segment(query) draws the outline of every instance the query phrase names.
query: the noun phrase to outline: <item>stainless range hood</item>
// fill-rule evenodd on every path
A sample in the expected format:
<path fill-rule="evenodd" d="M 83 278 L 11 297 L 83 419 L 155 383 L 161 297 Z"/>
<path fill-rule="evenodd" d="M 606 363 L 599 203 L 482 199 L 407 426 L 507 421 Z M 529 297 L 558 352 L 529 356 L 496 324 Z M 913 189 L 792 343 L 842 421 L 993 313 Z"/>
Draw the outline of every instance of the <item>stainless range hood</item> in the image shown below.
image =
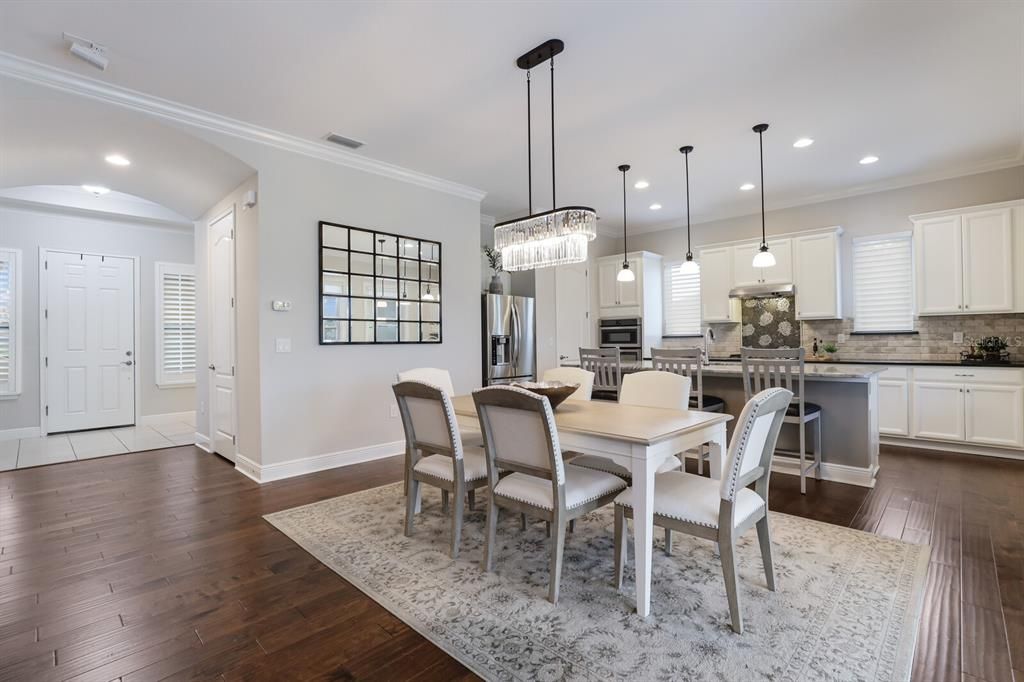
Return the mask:
<path fill-rule="evenodd" d="M 772 298 L 782 296 L 791 296 L 795 295 L 795 286 L 792 284 L 759 284 L 733 288 L 729 291 L 729 298 L 736 298 L 745 299 L 754 298 Z"/>

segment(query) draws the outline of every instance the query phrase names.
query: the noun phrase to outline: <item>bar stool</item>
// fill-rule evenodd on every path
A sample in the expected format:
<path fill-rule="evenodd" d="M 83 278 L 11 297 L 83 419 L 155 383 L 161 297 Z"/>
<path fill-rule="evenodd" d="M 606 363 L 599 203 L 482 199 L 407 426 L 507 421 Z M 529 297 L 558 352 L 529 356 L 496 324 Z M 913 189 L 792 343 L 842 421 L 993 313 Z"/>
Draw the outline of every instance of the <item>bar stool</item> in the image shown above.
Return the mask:
<path fill-rule="evenodd" d="M 797 453 L 780 451 L 780 454 L 799 456 L 800 488 L 802 494 L 806 494 L 806 475 L 813 470 L 816 478 L 820 480 L 821 450 L 821 406 L 804 400 L 805 388 L 805 349 L 758 349 L 743 347 L 741 351 L 744 389 L 746 400 L 750 400 L 752 396 L 768 388 L 781 387 L 794 393 L 783 423 L 797 424 L 799 431 L 799 449 Z M 806 424 L 813 421 L 815 426 L 813 462 L 806 466 Z"/>
<path fill-rule="evenodd" d="M 610 348 L 580 348 L 580 368 L 595 374 L 592 389 L 594 393 L 613 394 L 617 401 L 622 379 L 621 355 L 620 349 L 616 347 Z"/>
<path fill-rule="evenodd" d="M 704 394 L 702 373 L 703 365 L 703 351 L 699 348 L 672 349 L 662 348 L 652 348 L 652 362 L 654 370 L 670 372 L 691 378 L 691 392 L 689 402 L 690 407 L 697 410 L 711 412 L 725 412 L 725 401 L 720 397 Z M 697 450 L 697 470 L 699 475 L 703 474 L 703 462 L 709 459 L 710 449 L 702 445 Z"/>

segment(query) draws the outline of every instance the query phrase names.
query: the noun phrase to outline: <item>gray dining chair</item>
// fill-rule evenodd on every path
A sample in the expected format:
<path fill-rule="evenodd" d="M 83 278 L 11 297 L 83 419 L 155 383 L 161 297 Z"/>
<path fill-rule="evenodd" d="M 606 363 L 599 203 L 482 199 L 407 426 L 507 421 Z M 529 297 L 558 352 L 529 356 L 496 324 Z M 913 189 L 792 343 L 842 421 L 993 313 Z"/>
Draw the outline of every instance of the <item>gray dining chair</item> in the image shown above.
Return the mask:
<path fill-rule="evenodd" d="M 744 391 L 747 401 L 754 394 L 771 387 L 782 387 L 793 393 L 793 401 L 786 413 L 784 423 L 797 425 L 799 436 L 799 450 L 794 453 L 780 450 L 780 454 L 797 456 L 799 461 L 800 492 L 806 495 L 806 475 L 813 471 L 816 479 L 820 479 L 821 455 L 821 423 L 822 409 L 819 405 L 805 401 L 805 349 L 759 349 L 743 347 L 741 353 Z M 813 421 L 815 429 L 813 459 L 812 464 L 806 465 L 806 425 Z"/>
<path fill-rule="evenodd" d="M 479 448 L 465 447 L 462 441 L 450 396 L 440 387 L 417 381 L 404 381 L 393 384 L 393 391 L 397 400 L 405 434 L 407 458 L 405 476 L 407 490 L 405 536 L 412 536 L 419 495 L 419 486 L 424 483 L 439 488 L 442 492 L 442 513 L 449 512 L 449 494 L 453 501 L 451 536 L 451 556 L 456 559 L 459 551 L 464 511 L 463 498 L 469 496 L 472 510 L 474 490 L 488 486 L 486 458 Z"/>
<path fill-rule="evenodd" d="M 731 440 L 722 479 L 718 480 L 678 471 L 660 474 L 655 478 L 654 507 L 654 526 L 718 542 L 732 629 L 742 634 L 743 625 L 736 570 L 736 540 L 756 526 L 768 590 L 776 590 L 768 514 L 768 494 L 772 459 L 777 439 L 792 393 L 782 388 L 771 388 L 755 395 L 744 407 Z M 615 499 L 614 535 L 615 557 L 614 562 L 615 584 L 621 589 L 627 550 L 625 519 L 633 517 L 633 489 L 628 489 Z"/>
<path fill-rule="evenodd" d="M 543 519 L 550 523 L 551 552 L 548 600 L 557 604 L 566 530 L 569 522 L 612 501 L 627 485 L 620 477 L 563 463 L 553 412 L 547 398 L 516 387 L 494 386 L 475 390 L 473 395 L 485 443 L 487 473 L 490 489 L 487 506 L 486 539 L 482 568 L 490 573 L 496 552 L 496 533 L 500 510 L 505 509 Z"/>
<path fill-rule="evenodd" d="M 617 400 L 621 386 L 622 374 L 621 352 L 619 348 L 581 348 L 579 349 L 580 357 L 580 368 L 594 373 L 593 392 L 612 396 Z"/>
<path fill-rule="evenodd" d="M 689 404 L 692 409 L 710 412 L 725 412 L 725 401 L 719 397 L 705 394 L 703 388 L 703 350 L 699 348 L 681 348 L 677 349 L 659 348 L 651 348 L 653 370 L 672 372 L 691 378 L 691 391 Z M 702 445 L 697 450 L 697 473 L 703 475 L 703 464 L 710 459 L 710 449 Z"/>

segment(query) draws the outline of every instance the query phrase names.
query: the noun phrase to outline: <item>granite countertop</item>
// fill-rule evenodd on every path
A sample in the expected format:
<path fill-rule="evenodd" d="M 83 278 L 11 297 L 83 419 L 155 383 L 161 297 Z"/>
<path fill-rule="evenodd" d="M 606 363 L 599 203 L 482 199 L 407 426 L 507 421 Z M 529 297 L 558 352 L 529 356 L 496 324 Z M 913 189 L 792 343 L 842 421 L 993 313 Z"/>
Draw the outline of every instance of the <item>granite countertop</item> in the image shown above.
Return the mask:
<path fill-rule="evenodd" d="M 897 366 L 939 366 L 972 367 L 1015 368 L 1024 368 L 1024 362 L 978 362 L 964 363 L 959 361 L 897 360 L 873 358 L 869 359 L 842 359 L 829 360 L 809 358 L 805 361 L 809 364 L 824 365 L 874 365 Z M 712 357 L 710 362 L 740 362 L 740 357 Z"/>
<path fill-rule="evenodd" d="M 808 363 L 805 367 L 805 378 L 809 380 L 852 379 L 867 379 L 884 371 L 883 367 L 876 365 L 864 365 L 831 363 Z M 739 361 L 713 360 L 709 364 L 704 366 L 702 372 L 705 376 L 742 377 L 742 367 Z M 652 369 L 652 361 L 646 360 L 640 363 L 623 363 L 623 372 L 632 372 Z"/>

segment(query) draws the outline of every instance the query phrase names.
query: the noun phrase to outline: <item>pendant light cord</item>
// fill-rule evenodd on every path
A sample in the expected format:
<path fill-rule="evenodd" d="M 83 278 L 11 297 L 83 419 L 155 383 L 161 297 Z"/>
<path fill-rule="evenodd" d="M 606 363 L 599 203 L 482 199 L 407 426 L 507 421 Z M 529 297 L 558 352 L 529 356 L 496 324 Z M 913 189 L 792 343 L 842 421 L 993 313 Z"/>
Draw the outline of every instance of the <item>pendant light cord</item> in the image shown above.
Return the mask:
<path fill-rule="evenodd" d="M 764 190 L 764 175 L 763 152 L 763 130 L 758 131 L 759 137 L 760 169 L 761 195 L 762 232 L 762 247 L 766 247 L 765 215 Z"/>
<path fill-rule="evenodd" d="M 624 254 L 624 265 L 628 264 L 627 230 L 626 205 L 626 170 L 622 170 L 623 190 L 623 232 Z"/>
<path fill-rule="evenodd" d="M 551 112 L 551 158 L 552 180 L 552 209 L 557 207 L 556 193 L 555 168 L 555 108 L 554 65 L 554 56 L 552 55 L 550 59 L 550 76 L 551 80 L 550 84 L 551 98 L 550 106 Z"/>
<path fill-rule="evenodd" d="M 684 154 L 685 172 L 686 200 L 687 222 L 687 238 L 688 246 L 687 255 L 688 259 L 692 259 L 691 233 L 690 216 L 689 188 L 688 173 L 688 160 L 689 152 Z"/>
<path fill-rule="evenodd" d="M 527 88 L 527 127 L 528 149 L 528 207 L 529 205 L 528 215 L 533 215 L 532 192 L 532 145 L 531 124 L 532 120 L 531 115 L 531 87 L 530 72 L 528 69 L 526 82 Z"/>

